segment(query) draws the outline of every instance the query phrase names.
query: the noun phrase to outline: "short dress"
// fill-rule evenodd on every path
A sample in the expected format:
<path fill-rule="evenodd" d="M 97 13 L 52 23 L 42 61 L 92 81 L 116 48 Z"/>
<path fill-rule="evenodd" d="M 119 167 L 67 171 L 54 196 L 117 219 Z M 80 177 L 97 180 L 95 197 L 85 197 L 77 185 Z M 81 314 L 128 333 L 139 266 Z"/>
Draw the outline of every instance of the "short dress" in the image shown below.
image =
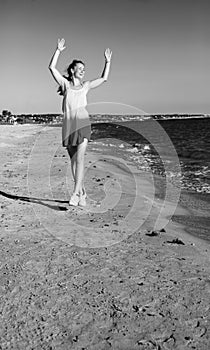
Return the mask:
<path fill-rule="evenodd" d="M 62 108 L 63 113 L 62 136 L 62 143 L 63 147 L 76 146 L 83 142 L 84 138 L 87 138 L 90 142 L 91 130 L 91 125 L 88 112 L 86 108 L 87 104 L 87 95 L 89 88 L 90 82 L 86 81 L 80 89 L 73 89 L 71 86 L 69 81 L 65 78 L 63 78 L 61 84 L 62 89 L 64 93 Z"/>

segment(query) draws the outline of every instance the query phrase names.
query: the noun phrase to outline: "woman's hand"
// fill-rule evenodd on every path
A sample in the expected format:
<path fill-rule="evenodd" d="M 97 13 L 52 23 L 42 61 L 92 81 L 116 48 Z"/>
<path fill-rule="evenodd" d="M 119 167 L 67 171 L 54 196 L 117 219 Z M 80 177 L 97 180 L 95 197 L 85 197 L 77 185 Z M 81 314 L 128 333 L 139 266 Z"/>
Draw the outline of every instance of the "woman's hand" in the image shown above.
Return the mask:
<path fill-rule="evenodd" d="M 112 55 L 112 51 L 108 48 L 107 48 L 104 53 L 106 62 L 110 62 L 111 60 Z"/>
<path fill-rule="evenodd" d="M 63 39 L 58 39 L 57 48 L 59 51 L 63 51 L 66 47 L 65 46 L 65 39 L 61 38 Z"/>

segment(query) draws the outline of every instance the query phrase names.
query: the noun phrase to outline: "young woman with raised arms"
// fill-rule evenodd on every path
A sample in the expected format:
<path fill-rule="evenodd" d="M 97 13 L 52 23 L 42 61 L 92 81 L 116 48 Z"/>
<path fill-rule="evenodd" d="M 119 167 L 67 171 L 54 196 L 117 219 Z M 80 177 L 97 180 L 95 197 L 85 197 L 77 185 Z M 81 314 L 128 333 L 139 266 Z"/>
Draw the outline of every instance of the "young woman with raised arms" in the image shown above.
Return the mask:
<path fill-rule="evenodd" d="M 84 157 L 88 142 L 90 140 L 91 126 L 88 112 L 86 108 L 87 102 L 87 94 L 90 89 L 98 87 L 108 79 L 112 54 L 111 50 L 109 48 L 105 50 L 104 54 L 105 58 L 105 65 L 101 77 L 88 81 L 83 81 L 85 73 L 85 64 L 80 60 L 73 60 L 67 70 L 68 76 L 63 76 L 56 67 L 57 62 L 60 54 L 65 48 L 65 39 L 58 39 L 57 46 L 49 65 L 50 72 L 59 85 L 58 91 L 63 97 L 62 112 L 63 110 L 62 139 L 62 144 L 67 150 L 71 160 L 72 175 L 74 180 L 74 189 L 68 204 L 74 206 L 86 206 L 86 192 L 84 186 Z"/>

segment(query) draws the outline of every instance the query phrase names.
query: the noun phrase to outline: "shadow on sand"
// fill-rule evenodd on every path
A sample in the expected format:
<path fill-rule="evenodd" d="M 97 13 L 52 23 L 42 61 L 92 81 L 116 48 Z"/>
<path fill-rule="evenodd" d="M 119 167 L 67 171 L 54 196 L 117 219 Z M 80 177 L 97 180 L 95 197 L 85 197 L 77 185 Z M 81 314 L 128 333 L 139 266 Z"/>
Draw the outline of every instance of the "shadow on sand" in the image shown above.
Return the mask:
<path fill-rule="evenodd" d="M 30 202 L 42 205 L 54 210 L 61 211 L 66 211 L 68 210 L 66 207 L 58 205 L 52 205 L 45 202 L 52 202 L 59 203 L 68 204 L 68 201 L 57 200 L 53 199 L 37 198 L 33 197 L 21 196 L 9 194 L 2 191 L 0 191 L 0 195 L 1 195 L 9 199 L 18 200 L 25 202 Z"/>

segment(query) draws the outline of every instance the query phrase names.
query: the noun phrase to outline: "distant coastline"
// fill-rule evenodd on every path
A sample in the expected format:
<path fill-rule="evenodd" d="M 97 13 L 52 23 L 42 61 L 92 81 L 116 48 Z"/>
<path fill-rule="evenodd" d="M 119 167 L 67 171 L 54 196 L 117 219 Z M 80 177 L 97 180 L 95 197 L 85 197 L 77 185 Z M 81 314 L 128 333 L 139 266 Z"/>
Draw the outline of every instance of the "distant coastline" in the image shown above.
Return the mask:
<path fill-rule="evenodd" d="M 170 114 L 146 114 L 142 115 L 138 114 L 133 115 L 127 114 L 128 115 L 120 114 L 113 114 L 90 114 L 90 118 L 91 122 L 99 123 L 100 122 L 116 122 L 123 121 L 121 122 L 128 121 L 138 121 L 152 120 L 150 119 L 156 120 L 160 120 L 193 119 L 197 119 L 210 118 L 210 114 L 176 114 L 178 113 Z M 55 113 L 43 114 L 19 114 L 13 115 L 10 111 L 4 110 L 0 116 L 0 124 L 29 124 L 33 123 L 40 124 L 49 124 L 58 125 L 62 123 L 62 114 Z"/>
<path fill-rule="evenodd" d="M 90 115 L 90 117 L 91 121 L 96 122 L 105 122 L 110 121 L 110 117 L 112 122 L 116 122 L 123 121 L 121 122 L 128 121 L 133 121 L 158 120 L 168 120 L 175 119 L 173 120 L 180 119 L 197 119 L 210 118 L 210 114 L 147 114 L 141 115 L 135 114 L 137 115 L 132 115 L 126 114 L 128 115 L 112 114 L 98 114 L 94 115 Z"/>

